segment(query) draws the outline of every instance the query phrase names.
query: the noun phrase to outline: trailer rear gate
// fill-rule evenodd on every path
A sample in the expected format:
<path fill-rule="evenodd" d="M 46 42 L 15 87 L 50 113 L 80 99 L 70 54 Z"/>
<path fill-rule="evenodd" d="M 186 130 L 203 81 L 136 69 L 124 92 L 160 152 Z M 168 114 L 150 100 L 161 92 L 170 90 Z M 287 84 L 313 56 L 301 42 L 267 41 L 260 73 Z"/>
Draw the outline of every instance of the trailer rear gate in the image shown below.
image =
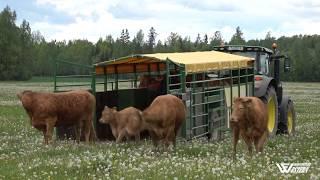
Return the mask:
<path fill-rule="evenodd" d="M 91 78 L 91 83 L 85 83 L 95 96 L 97 101 L 95 123 L 98 139 L 113 139 L 110 129 L 107 125 L 100 124 L 98 120 L 101 116 L 101 112 L 105 106 L 117 106 L 119 110 L 123 109 L 129 106 L 133 106 L 142 110 L 148 106 L 156 96 L 164 94 L 173 94 L 181 98 L 184 102 L 187 108 L 187 118 L 180 131 L 180 136 L 187 139 L 191 139 L 206 136 L 212 139 L 218 139 L 222 138 L 223 132 L 229 128 L 228 121 L 231 111 L 233 97 L 244 96 L 252 96 L 254 91 L 254 59 L 215 51 L 208 51 L 204 52 L 164 53 L 135 55 L 107 61 L 95 64 L 89 68 L 88 76 L 83 76 Z M 147 75 L 151 77 L 163 77 L 162 86 L 156 90 L 145 87 L 139 87 L 139 78 L 143 75 Z M 55 91 L 65 90 L 73 86 L 65 83 L 59 86 L 59 81 L 66 78 L 77 77 L 77 75 L 67 76 L 59 76 L 58 68 L 55 74 Z M 58 136 L 61 138 L 66 131 L 61 127 L 57 128 Z M 66 63 L 58 61 L 56 67 L 60 64 Z M 70 65 L 83 68 L 83 67 L 68 63 Z"/>

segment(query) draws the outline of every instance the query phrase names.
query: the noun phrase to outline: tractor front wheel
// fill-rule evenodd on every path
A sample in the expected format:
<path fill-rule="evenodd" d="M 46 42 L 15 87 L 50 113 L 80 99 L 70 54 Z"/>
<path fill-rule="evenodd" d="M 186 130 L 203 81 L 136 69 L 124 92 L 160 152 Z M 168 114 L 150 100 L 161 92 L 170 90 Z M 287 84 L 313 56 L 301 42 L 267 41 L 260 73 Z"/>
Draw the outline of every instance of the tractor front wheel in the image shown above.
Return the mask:
<path fill-rule="evenodd" d="M 291 99 L 288 98 L 290 97 L 284 96 L 280 107 L 280 121 L 278 127 L 278 134 L 283 134 L 294 135 L 295 131 L 296 116 L 293 103 Z"/>

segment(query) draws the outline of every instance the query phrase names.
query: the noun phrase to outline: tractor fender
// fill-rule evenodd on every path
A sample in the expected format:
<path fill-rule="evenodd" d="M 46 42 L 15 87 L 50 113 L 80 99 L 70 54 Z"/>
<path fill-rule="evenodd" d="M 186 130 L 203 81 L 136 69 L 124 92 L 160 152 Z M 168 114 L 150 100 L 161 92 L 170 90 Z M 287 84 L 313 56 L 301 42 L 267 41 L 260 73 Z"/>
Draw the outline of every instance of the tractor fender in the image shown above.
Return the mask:
<path fill-rule="evenodd" d="M 255 78 L 257 79 L 261 79 L 259 80 L 255 80 L 255 89 L 254 96 L 259 97 L 261 97 L 265 95 L 269 86 L 273 86 L 277 93 L 277 89 L 278 89 L 276 85 L 276 80 L 275 82 L 274 78 L 265 76 L 257 76 L 261 78 Z"/>

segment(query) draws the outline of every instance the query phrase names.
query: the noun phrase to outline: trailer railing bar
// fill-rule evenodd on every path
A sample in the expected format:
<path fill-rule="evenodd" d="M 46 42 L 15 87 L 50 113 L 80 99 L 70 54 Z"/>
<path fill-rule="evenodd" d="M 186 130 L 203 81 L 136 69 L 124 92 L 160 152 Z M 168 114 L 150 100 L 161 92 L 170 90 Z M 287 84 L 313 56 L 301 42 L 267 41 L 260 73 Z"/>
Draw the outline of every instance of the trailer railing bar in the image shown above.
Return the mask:
<path fill-rule="evenodd" d="M 210 115 L 206 113 L 203 114 L 201 114 L 192 116 L 192 118 L 201 117 Z"/>
<path fill-rule="evenodd" d="M 209 124 L 206 124 L 198 126 L 192 128 L 192 130 L 193 130 L 205 127 L 209 126 Z"/>
<path fill-rule="evenodd" d="M 206 135 L 210 133 L 208 132 L 206 132 L 199 135 L 193 136 L 192 139 L 194 139 L 205 136 Z"/>
<path fill-rule="evenodd" d="M 220 90 L 212 90 L 200 92 L 192 92 L 192 95 L 202 94 L 216 92 L 221 92 L 225 90 L 222 89 L 218 89 Z"/>
<path fill-rule="evenodd" d="M 222 100 L 213 101 L 207 102 L 202 103 L 192 104 L 193 108 L 195 106 L 197 106 L 205 104 L 210 104 L 214 103 L 223 102 L 223 98 Z"/>
<path fill-rule="evenodd" d="M 60 78 L 71 78 L 80 77 L 84 77 L 91 78 L 91 75 L 58 75 L 55 77 Z"/>
<path fill-rule="evenodd" d="M 168 77 L 180 77 L 181 74 L 175 74 L 173 75 L 168 75 Z"/>
<path fill-rule="evenodd" d="M 174 84 L 169 84 L 170 87 L 173 86 L 181 85 L 183 83 L 178 83 Z"/>
<path fill-rule="evenodd" d="M 55 86 L 57 87 L 69 87 L 82 86 L 91 86 L 91 82 L 90 84 L 70 84 L 60 85 Z"/>

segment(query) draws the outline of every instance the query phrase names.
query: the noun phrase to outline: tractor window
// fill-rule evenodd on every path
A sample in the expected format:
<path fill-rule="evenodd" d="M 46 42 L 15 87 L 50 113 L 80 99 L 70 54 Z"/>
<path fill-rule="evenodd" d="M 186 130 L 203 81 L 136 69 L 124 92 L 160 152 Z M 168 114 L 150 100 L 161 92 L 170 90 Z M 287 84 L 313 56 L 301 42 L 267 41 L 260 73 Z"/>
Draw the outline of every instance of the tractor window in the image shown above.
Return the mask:
<path fill-rule="evenodd" d="M 232 54 L 234 54 L 249 57 L 254 58 L 256 60 L 255 65 L 255 72 L 256 74 L 267 75 L 269 74 L 269 55 L 267 53 L 261 52 L 252 52 L 249 51 L 245 52 L 232 52 Z"/>
<path fill-rule="evenodd" d="M 258 70 L 258 74 L 262 74 L 267 75 L 269 74 L 269 55 L 266 53 L 262 53 L 264 52 L 260 53 L 260 69 Z"/>

